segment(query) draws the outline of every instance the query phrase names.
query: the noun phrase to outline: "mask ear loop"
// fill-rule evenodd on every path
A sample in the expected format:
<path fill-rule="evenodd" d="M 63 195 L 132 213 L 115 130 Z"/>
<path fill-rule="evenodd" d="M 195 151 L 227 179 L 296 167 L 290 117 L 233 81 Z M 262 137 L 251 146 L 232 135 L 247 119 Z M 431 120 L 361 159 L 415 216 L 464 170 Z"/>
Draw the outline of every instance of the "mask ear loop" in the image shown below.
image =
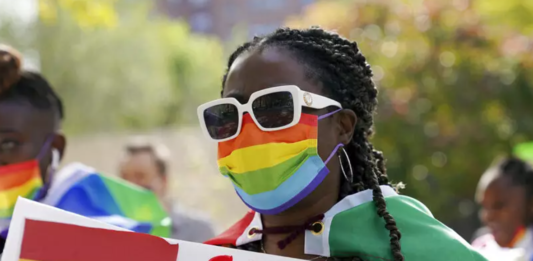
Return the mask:
<path fill-rule="evenodd" d="M 318 118 L 318 120 L 321 120 L 330 116 L 342 110 L 342 108 L 338 108 L 338 109 L 323 115 L 320 115 Z"/>
<path fill-rule="evenodd" d="M 38 155 L 37 155 L 36 159 L 39 161 L 41 160 L 44 155 L 45 155 L 47 150 L 48 150 L 52 143 L 53 139 L 53 137 L 48 137 L 45 142 L 41 148 Z"/>

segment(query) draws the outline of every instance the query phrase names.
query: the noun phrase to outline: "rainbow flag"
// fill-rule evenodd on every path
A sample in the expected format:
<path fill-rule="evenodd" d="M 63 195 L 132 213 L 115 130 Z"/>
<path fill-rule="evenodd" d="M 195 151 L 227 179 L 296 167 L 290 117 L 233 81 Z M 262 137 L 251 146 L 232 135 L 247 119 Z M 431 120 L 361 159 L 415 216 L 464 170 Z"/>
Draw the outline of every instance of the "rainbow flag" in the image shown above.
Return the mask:
<path fill-rule="evenodd" d="M 95 219 L 133 231 L 150 234 L 162 237 L 169 237 L 171 232 L 171 220 L 158 198 L 150 191 L 120 179 L 100 174 L 93 169 L 80 163 L 73 163 L 65 167 L 57 173 L 48 194 L 41 202 L 67 211 Z"/>
<path fill-rule="evenodd" d="M 25 163 L 5 166 L 0 171 L 0 219 L 5 222 L 9 222 L 12 215 L 17 198 L 20 196 L 30 199 L 34 199 L 38 191 L 42 186 L 42 181 L 39 170 L 39 166 L 37 161 L 30 161 Z"/>
<path fill-rule="evenodd" d="M 125 261 L 145 261 L 149 260 L 166 261 L 173 261 L 177 260 L 179 246 L 170 244 L 164 239 L 148 235 L 128 232 L 85 227 L 67 224 L 32 220 L 26 220 L 25 222 L 20 255 L 20 261 L 60 261 L 64 260 L 81 261 L 97 261 L 102 260 Z"/>

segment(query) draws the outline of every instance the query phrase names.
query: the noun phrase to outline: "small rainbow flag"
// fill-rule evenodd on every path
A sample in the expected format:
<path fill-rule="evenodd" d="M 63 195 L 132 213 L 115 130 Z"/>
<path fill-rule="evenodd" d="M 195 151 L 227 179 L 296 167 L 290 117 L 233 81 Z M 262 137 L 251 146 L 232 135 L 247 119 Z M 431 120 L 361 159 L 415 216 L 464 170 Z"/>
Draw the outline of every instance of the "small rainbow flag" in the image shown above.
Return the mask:
<path fill-rule="evenodd" d="M 176 244 L 170 244 L 162 238 L 143 234 L 86 227 L 59 223 L 31 220 L 26 220 L 25 225 L 19 261 L 61 261 L 65 260 L 80 261 L 93 261 L 102 260 L 125 261 L 145 261 L 149 260 L 166 261 L 173 261 L 177 260 L 179 246 Z"/>
<path fill-rule="evenodd" d="M 33 199 L 38 191 L 42 186 L 42 181 L 39 170 L 39 166 L 37 161 L 31 161 L 21 164 L 9 165 L 1 168 L 0 173 L 0 219 L 8 220 L 11 218 L 17 198 L 21 196 L 29 199 Z"/>
<path fill-rule="evenodd" d="M 93 169 L 80 163 L 74 163 L 64 167 L 57 175 L 46 198 L 42 200 L 42 203 L 49 205 L 71 212 L 98 220 L 136 232 L 146 233 L 162 237 L 169 237 L 171 232 L 171 220 L 160 201 L 153 192 L 135 185 L 124 180 L 100 174 Z"/>

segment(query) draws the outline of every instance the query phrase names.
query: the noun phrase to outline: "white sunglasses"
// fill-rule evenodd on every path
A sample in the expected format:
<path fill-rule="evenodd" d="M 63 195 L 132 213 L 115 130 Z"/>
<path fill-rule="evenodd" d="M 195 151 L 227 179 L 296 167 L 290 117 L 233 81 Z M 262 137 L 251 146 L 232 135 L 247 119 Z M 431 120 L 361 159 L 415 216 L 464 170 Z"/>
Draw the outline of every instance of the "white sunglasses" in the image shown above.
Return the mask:
<path fill-rule="evenodd" d="M 256 92 L 251 95 L 247 104 L 241 104 L 236 98 L 225 98 L 219 99 L 203 104 L 198 107 L 197 112 L 201 127 L 205 135 L 214 141 L 221 142 L 233 139 L 238 136 L 241 130 L 244 113 L 249 113 L 255 124 L 263 131 L 276 131 L 289 128 L 297 124 L 300 120 L 301 116 L 302 106 L 314 109 L 322 109 L 331 106 L 342 108 L 339 102 L 323 96 L 303 91 L 298 87 L 294 85 L 287 85 L 264 89 Z"/>

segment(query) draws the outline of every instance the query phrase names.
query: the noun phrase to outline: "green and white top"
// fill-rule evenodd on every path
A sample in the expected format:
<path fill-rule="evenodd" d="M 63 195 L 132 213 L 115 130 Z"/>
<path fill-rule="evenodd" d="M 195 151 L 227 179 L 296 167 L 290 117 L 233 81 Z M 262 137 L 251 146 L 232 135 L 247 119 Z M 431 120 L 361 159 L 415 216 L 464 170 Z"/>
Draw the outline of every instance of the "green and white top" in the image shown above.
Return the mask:
<path fill-rule="evenodd" d="M 344 198 L 324 214 L 323 228 L 320 232 L 306 231 L 305 236 L 305 254 L 329 257 L 345 257 L 358 256 L 370 261 L 376 261 L 393 260 L 390 245 L 389 231 L 384 228 L 384 220 L 377 215 L 375 204 L 372 200 L 372 190 L 366 190 Z M 475 250 L 455 232 L 433 217 L 429 209 L 420 202 L 410 197 L 399 195 L 389 186 L 380 186 L 386 202 L 389 213 L 393 216 L 402 235 L 400 242 L 405 260 L 412 261 L 487 261 L 484 257 Z M 250 210 L 246 216 L 225 232 L 219 236 L 206 242 L 208 244 L 234 247 L 261 240 L 261 234 L 253 234 L 253 229 L 262 229 L 261 215 Z"/>

